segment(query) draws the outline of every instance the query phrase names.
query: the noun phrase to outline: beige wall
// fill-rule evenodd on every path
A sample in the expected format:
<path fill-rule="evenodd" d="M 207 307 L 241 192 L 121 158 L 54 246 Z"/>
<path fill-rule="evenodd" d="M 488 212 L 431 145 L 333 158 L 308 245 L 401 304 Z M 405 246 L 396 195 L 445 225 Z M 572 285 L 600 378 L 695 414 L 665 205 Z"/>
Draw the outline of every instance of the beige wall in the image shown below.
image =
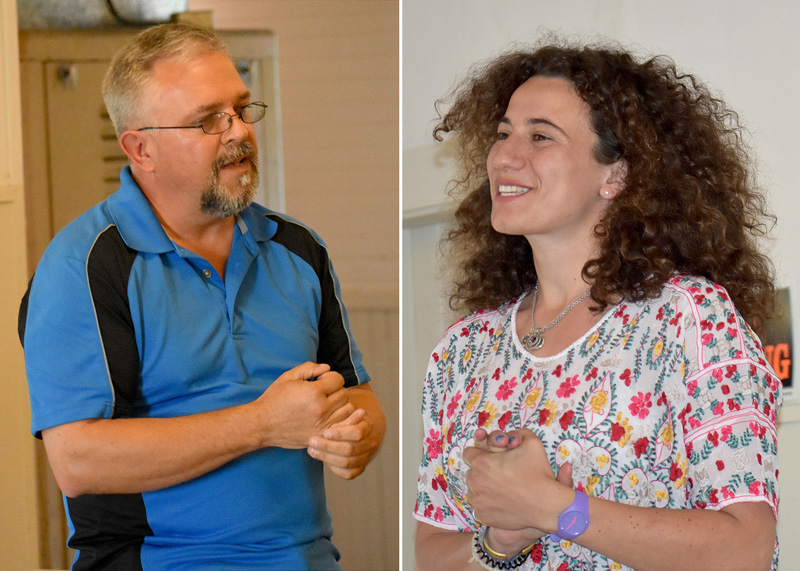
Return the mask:
<path fill-rule="evenodd" d="M 0 360 L 3 379 L 3 397 L 0 401 L 0 448 L 3 452 L 3 462 L 0 471 L 0 559 L 3 570 L 20 571 L 38 567 L 38 554 L 33 440 L 28 431 L 30 420 L 22 354 L 16 334 L 17 313 L 20 299 L 25 289 L 27 277 L 22 172 L 19 78 L 16 17 L 16 3 L 3 1 L 0 5 L 0 118 L 0 226 L 3 230 L 4 247 L 0 251 L 0 264 L 4 274 L 0 284 Z"/>
<path fill-rule="evenodd" d="M 268 29 L 277 34 L 286 207 L 287 213 L 314 227 L 328 244 L 343 288 L 346 303 L 351 304 L 379 292 L 397 298 L 399 274 L 399 185 L 399 1 L 391 0 L 189 0 L 190 10 L 213 10 L 215 29 Z"/>

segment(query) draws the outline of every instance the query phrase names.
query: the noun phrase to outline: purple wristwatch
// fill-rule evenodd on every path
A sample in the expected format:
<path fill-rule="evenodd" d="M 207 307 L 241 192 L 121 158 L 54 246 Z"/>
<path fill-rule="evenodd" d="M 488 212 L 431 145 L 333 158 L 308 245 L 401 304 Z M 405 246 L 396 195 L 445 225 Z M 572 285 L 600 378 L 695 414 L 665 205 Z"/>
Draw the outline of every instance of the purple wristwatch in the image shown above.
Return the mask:
<path fill-rule="evenodd" d="M 558 533 L 549 535 L 553 541 L 559 541 L 562 539 L 572 541 L 587 530 L 589 523 L 589 514 L 588 497 L 584 492 L 576 490 L 576 496 L 572 504 L 561 513 L 558 519 Z"/>

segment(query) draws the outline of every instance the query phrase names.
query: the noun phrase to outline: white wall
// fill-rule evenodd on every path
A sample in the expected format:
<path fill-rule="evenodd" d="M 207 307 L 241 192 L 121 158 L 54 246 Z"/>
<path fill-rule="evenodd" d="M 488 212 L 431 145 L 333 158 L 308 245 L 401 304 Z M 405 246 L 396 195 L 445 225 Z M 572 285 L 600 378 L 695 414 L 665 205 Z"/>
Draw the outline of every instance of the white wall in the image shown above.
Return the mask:
<path fill-rule="evenodd" d="M 530 42 L 547 30 L 587 38 L 604 36 L 621 42 L 644 54 L 667 54 L 685 71 L 696 74 L 738 111 L 749 131 L 758 157 L 760 178 L 769 189 L 772 210 L 780 216 L 771 251 L 782 286 L 800 287 L 800 261 L 794 252 L 800 237 L 800 196 L 796 191 L 800 182 L 796 157 L 800 118 L 795 111 L 800 85 L 800 74 L 795 73 L 800 61 L 800 3 L 772 0 L 756 3 L 739 0 L 680 0 L 644 2 L 633 0 L 436 0 L 403 0 L 403 114 L 404 306 L 436 308 L 441 284 L 423 272 L 424 255 L 431 264 L 433 255 L 419 253 L 435 246 L 434 232 L 441 227 L 445 184 L 450 174 L 447 150 L 434 147 L 430 133 L 435 115 L 433 105 L 471 65 L 504 51 L 513 42 Z M 445 322 L 444 311 L 430 310 L 425 321 L 404 319 L 404 500 L 404 568 L 413 569 L 413 524 L 410 515 L 414 500 L 416 469 L 422 438 L 417 400 L 427 360 L 423 347 L 432 348 L 441 332 L 430 325 Z M 800 456 L 792 449 L 800 444 L 800 405 L 788 404 L 780 415 L 779 450 L 782 498 L 779 534 L 782 541 L 781 569 L 800 569 L 800 543 L 794 540 L 800 530 L 800 493 L 790 484 L 800 477 Z M 800 340 L 800 315 L 794 314 L 794 338 Z M 796 302 L 800 291 L 792 290 Z"/>

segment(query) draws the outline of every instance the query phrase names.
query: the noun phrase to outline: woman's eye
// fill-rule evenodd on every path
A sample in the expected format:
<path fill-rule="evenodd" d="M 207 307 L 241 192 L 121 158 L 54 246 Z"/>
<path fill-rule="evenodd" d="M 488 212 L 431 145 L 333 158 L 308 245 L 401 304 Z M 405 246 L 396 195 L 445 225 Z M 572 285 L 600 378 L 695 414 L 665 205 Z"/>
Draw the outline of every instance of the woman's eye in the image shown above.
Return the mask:
<path fill-rule="evenodd" d="M 502 132 L 498 132 L 497 135 L 497 140 L 506 140 L 508 137 L 508 133 Z"/>
<path fill-rule="evenodd" d="M 545 135 L 541 134 L 534 134 L 531 138 L 535 141 L 548 141 L 551 139 Z"/>

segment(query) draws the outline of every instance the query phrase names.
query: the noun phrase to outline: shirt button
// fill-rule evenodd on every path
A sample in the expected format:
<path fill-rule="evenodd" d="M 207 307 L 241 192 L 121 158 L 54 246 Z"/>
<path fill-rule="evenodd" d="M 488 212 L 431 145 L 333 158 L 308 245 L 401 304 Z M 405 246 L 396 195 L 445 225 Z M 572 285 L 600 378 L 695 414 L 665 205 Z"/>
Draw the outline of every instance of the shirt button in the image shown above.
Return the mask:
<path fill-rule="evenodd" d="M 212 275 L 212 271 L 209 269 L 204 269 L 202 272 L 203 277 L 206 278 L 210 278 Z"/>

